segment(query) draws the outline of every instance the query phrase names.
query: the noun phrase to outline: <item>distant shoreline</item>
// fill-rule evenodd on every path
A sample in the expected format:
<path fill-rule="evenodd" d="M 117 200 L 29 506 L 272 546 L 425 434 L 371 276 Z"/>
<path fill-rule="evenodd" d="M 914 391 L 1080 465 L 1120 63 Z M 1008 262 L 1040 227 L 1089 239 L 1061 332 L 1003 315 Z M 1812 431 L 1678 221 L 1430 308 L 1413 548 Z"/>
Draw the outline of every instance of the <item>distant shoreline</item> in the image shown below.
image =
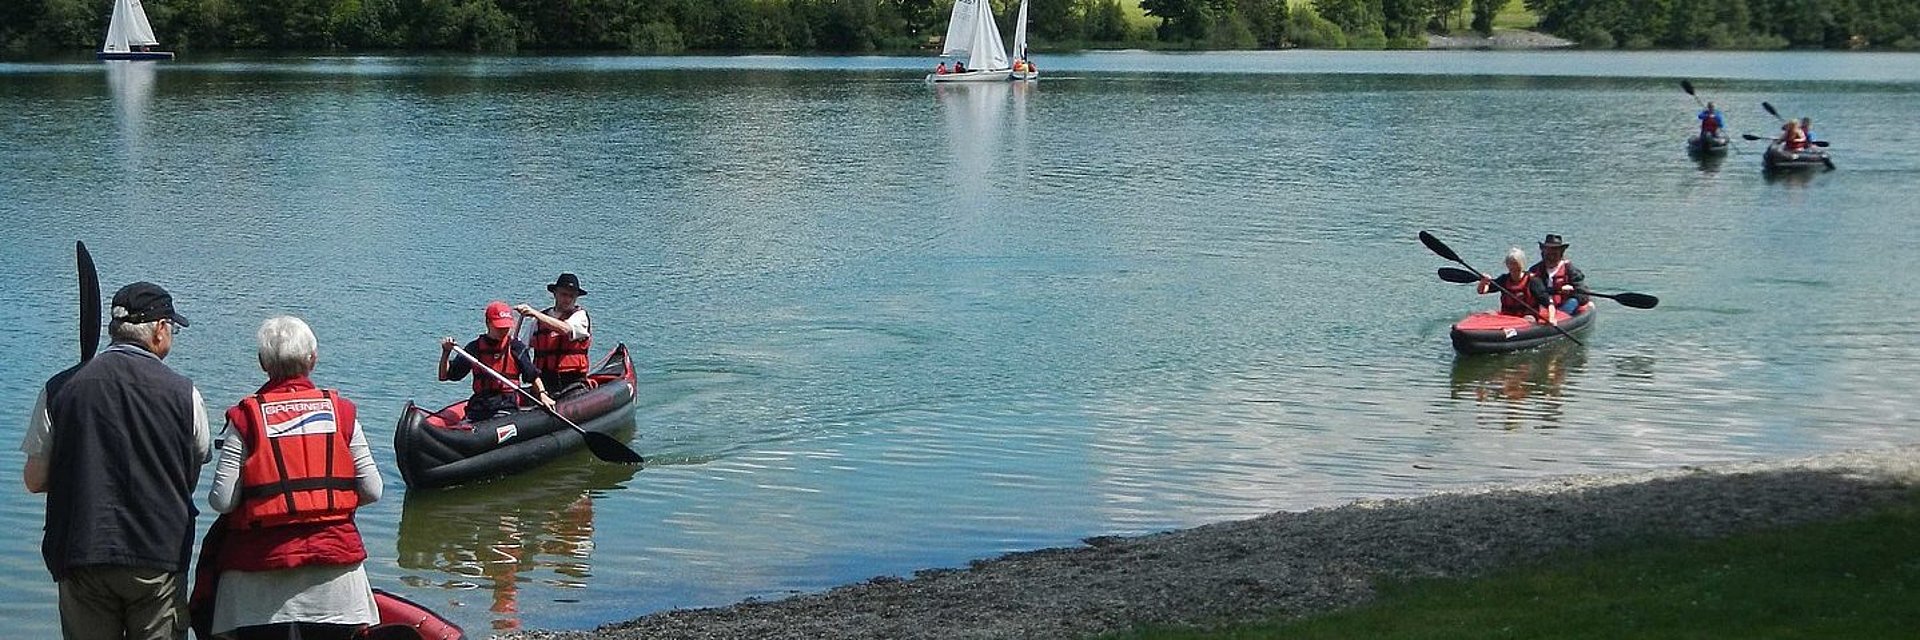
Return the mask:
<path fill-rule="evenodd" d="M 1445 36 L 1431 34 L 1427 36 L 1428 50 L 1549 50 L 1574 48 L 1577 43 L 1536 31 L 1499 29 L 1490 37 L 1484 37 L 1477 34 Z"/>
<path fill-rule="evenodd" d="M 1089 538 L 1085 546 L 1016 553 L 971 563 L 968 569 L 927 569 L 905 579 L 884 576 L 821 593 L 714 608 L 667 611 L 582 632 L 526 631 L 507 637 L 531 639 L 756 638 L 920 638 L 1079 637 L 1149 625 L 1200 625 L 1244 622 L 1330 611 L 1368 601 L 1375 581 L 1387 577 L 1463 577 L 1558 552 L 1633 544 L 1653 537 L 1714 538 L 1767 528 L 1844 518 L 1905 500 L 1920 484 L 1920 443 L 1883 449 L 1845 452 L 1788 460 L 1734 463 L 1625 474 L 1563 477 L 1410 499 L 1364 500 L 1338 507 L 1289 512 L 1145 536 Z"/>

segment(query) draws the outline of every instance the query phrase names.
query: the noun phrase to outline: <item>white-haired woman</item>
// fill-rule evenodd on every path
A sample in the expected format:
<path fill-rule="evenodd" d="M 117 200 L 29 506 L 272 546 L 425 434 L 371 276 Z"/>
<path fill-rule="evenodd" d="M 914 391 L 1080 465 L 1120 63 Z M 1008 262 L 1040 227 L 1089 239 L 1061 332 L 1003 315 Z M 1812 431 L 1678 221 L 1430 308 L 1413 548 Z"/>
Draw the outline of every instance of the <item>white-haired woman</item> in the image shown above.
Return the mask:
<path fill-rule="evenodd" d="M 333 390 L 319 388 L 308 378 L 317 360 L 317 340 L 306 323 L 289 315 L 267 319 L 258 330 L 259 364 L 269 379 L 258 391 L 227 411 L 227 426 L 209 504 L 223 515 L 215 525 L 225 535 L 217 550 L 218 584 L 213 601 L 211 632 L 234 640 L 347 638 L 360 629 L 379 622 L 370 585 L 362 564 L 367 555 L 353 518 L 356 507 L 379 500 L 383 487 L 352 403 Z"/>
<path fill-rule="evenodd" d="M 1527 256 L 1521 248 L 1513 247 L 1507 253 L 1504 261 L 1508 272 L 1492 278 L 1483 278 L 1478 289 L 1481 294 L 1505 291 L 1501 296 L 1501 313 L 1516 316 L 1545 318 L 1545 301 L 1550 299 L 1546 283 L 1532 274 L 1526 267 Z"/>

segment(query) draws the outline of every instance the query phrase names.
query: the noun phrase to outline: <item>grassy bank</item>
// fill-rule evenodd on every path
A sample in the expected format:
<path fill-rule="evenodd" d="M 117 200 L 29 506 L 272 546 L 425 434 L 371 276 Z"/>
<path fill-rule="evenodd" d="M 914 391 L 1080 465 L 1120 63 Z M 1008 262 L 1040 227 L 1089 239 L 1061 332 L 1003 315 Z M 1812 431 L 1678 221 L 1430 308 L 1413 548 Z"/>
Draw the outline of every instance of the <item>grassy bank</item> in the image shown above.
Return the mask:
<path fill-rule="evenodd" d="M 1794 527 L 1718 540 L 1654 540 L 1623 549 L 1563 556 L 1472 580 L 1428 580 L 1383 584 L 1378 600 L 1366 606 L 1307 619 L 1204 631 L 1147 629 L 1107 637 L 1113 640 L 1190 640 L 1236 638 L 1748 638 L 1777 637 L 1866 638 L 1910 637 L 1920 622 L 1920 498 L 1918 494 L 1901 505 L 1859 519 Z"/>

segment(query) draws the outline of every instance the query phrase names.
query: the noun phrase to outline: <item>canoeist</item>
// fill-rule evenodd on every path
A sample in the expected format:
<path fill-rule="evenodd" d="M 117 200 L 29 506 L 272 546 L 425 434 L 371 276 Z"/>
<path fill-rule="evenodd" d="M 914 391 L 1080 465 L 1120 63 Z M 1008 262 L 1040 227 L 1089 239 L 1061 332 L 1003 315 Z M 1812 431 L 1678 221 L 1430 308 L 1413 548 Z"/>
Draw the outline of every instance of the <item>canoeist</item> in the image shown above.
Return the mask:
<path fill-rule="evenodd" d="M 540 379 L 540 373 L 528 347 L 510 334 L 514 321 L 511 308 L 504 302 L 494 301 L 488 304 L 485 311 L 486 332 L 467 344 L 465 349 L 484 365 L 508 379 L 531 383 L 540 403 L 551 405 L 552 401 Z M 472 370 L 472 363 L 465 358 L 449 359 L 456 342 L 453 337 L 444 337 L 441 342 L 442 354 L 439 361 L 439 380 L 454 381 L 471 374 L 473 393 L 468 402 L 465 415 L 468 420 L 478 421 L 518 409 L 518 391 L 492 376 Z"/>
<path fill-rule="evenodd" d="M 1703 139 L 1718 137 L 1719 133 L 1724 127 L 1724 118 L 1712 102 L 1708 102 L 1705 107 L 1698 115 L 1700 122 L 1699 132 Z"/>
<path fill-rule="evenodd" d="M 1788 151 L 1797 152 L 1805 150 L 1810 145 L 1808 137 L 1798 121 L 1788 120 L 1783 127 L 1783 131 L 1779 140 L 1783 148 Z"/>
<path fill-rule="evenodd" d="M 379 500 L 383 487 L 354 404 L 332 389 L 318 388 L 309 377 L 317 360 L 317 340 L 306 322 L 289 315 L 267 319 L 257 332 L 259 364 L 269 378 L 261 388 L 226 411 L 226 429 L 208 503 L 223 515 L 215 526 L 226 530 L 214 561 L 219 574 L 212 604 L 210 632 L 232 638 L 346 638 L 380 620 L 363 562 L 368 556 L 353 518 L 357 507 Z"/>
<path fill-rule="evenodd" d="M 1569 246 L 1559 234 L 1548 234 L 1538 246 L 1543 258 L 1530 269 L 1534 278 L 1541 279 L 1548 290 L 1550 308 L 1561 313 L 1572 314 L 1581 306 L 1587 303 L 1587 296 L 1584 284 L 1584 275 L 1566 259 L 1565 252 Z M 1555 321 L 1550 313 L 1547 321 Z"/>
<path fill-rule="evenodd" d="M 45 389 L 44 403 L 34 411 L 21 448 L 26 455 L 23 479 L 27 491 L 47 494 L 42 557 L 57 587 L 62 636 L 69 638 L 184 639 L 186 577 L 197 515 L 192 496 L 203 464 L 210 459 L 210 438 L 202 396 L 191 381 L 162 362 L 171 353 L 177 331 L 190 323 L 174 307 L 170 293 L 156 284 L 140 282 L 125 286 L 112 296 L 108 330 L 112 346 Z"/>
<path fill-rule="evenodd" d="M 937 75 L 943 75 L 949 72 L 946 63 L 943 61 L 937 65 L 934 73 Z"/>
<path fill-rule="evenodd" d="M 1544 301 L 1550 299 L 1545 281 L 1526 270 L 1524 261 L 1526 257 L 1522 250 L 1516 247 L 1508 251 L 1505 258 L 1507 273 L 1491 278 L 1483 278 L 1479 285 L 1479 293 L 1484 294 L 1505 291 L 1508 295 L 1500 295 L 1500 313 L 1508 315 L 1526 317 L 1547 317 Z"/>
<path fill-rule="evenodd" d="M 590 365 L 589 352 L 591 344 L 590 319 L 587 310 L 577 304 L 578 298 L 587 294 L 574 273 L 562 273 L 546 288 L 553 296 L 555 304 L 543 310 L 536 310 L 529 304 L 518 305 L 515 310 L 537 322 L 530 344 L 544 387 L 560 397 L 567 396 L 577 384 L 583 389 Z"/>
<path fill-rule="evenodd" d="M 1810 117 L 1802 117 L 1799 121 L 1799 128 L 1807 143 L 1811 145 L 1816 139 L 1812 131 L 1812 123 Z"/>

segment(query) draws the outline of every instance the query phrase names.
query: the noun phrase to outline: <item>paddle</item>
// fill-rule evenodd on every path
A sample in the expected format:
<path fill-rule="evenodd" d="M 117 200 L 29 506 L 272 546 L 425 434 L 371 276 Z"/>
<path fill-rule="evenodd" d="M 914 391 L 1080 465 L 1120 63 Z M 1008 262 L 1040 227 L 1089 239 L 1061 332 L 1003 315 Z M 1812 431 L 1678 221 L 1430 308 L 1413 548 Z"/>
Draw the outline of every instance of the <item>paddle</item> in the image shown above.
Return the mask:
<path fill-rule="evenodd" d="M 1749 141 L 1770 141 L 1768 142 L 1778 141 L 1776 139 L 1766 138 L 1752 134 L 1742 134 L 1742 138 Z M 1823 147 L 1830 147 L 1830 142 L 1822 140 L 1808 141 L 1812 146 Z"/>
<path fill-rule="evenodd" d="M 1697 104 L 1704 107 L 1704 102 L 1697 95 L 1694 87 L 1689 80 L 1682 79 L 1680 83 L 1685 93 L 1694 98 Z"/>
<path fill-rule="evenodd" d="M 1779 114 L 1775 107 L 1768 102 L 1763 101 L 1762 104 L 1764 110 L 1771 115 L 1784 124 L 1787 120 Z M 1837 168 L 1829 156 L 1828 158 L 1822 158 L 1824 166 L 1829 170 L 1833 170 Z M 1823 147 L 1829 146 L 1827 142 L 1809 139 L 1808 143 L 1814 146 Z M 1810 132 L 1803 132 L 1807 137 L 1811 138 Z"/>
<path fill-rule="evenodd" d="M 1477 277 L 1476 280 L 1486 277 L 1461 258 L 1451 248 L 1427 231 L 1423 230 L 1419 232 L 1419 240 L 1431 251 L 1443 258 L 1460 265 Z M 1537 312 L 1529 309 L 1529 315 L 1555 330 L 1568 339 L 1576 344 L 1584 346 L 1584 343 L 1556 324 L 1549 322 L 1539 316 Z M 1502 288 L 1497 288 L 1503 295 L 1512 299 L 1517 303 L 1523 303 L 1516 295 Z"/>
<path fill-rule="evenodd" d="M 1657 297 L 1646 294 L 1627 292 L 1616 294 L 1610 294 L 1588 291 L 1587 295 L 1615 300 L 1625 306 L 1643 309 L 1650 309 L 1656 307 L 1659 302 Z M 1476 283 L 1480 281 L 1479 277 L 1468 271 L 1451 267 L 1442 267 L 1437 271 L 1440 278 L 1448 282 L 1463 284 Z"/>
<path fill-rule="evenodd" d="M 490 368 L 455 344 L 451 350 L 469 361 L 477 371 L 482 371 L 531 400 L 538 406 L 582 435 L 589 448 L 595 456 L 603 461 L 626 464 L 641 464 L 645 461 L 640 455 L 613 437 L 605 434 L 586 430 L 551 407 L 543 403 L 516 383 Z"/>
<path fill-rule="evenodd" d="M 99 284 L 96 268 L 88 250 L 82 241 L 76 241 L 76 262 L 79 284 L 79 316 L 80 362 L 84 363 L 90 360 L 97 351 L 100 339 L 100 317 L 101 313 Z"/>

